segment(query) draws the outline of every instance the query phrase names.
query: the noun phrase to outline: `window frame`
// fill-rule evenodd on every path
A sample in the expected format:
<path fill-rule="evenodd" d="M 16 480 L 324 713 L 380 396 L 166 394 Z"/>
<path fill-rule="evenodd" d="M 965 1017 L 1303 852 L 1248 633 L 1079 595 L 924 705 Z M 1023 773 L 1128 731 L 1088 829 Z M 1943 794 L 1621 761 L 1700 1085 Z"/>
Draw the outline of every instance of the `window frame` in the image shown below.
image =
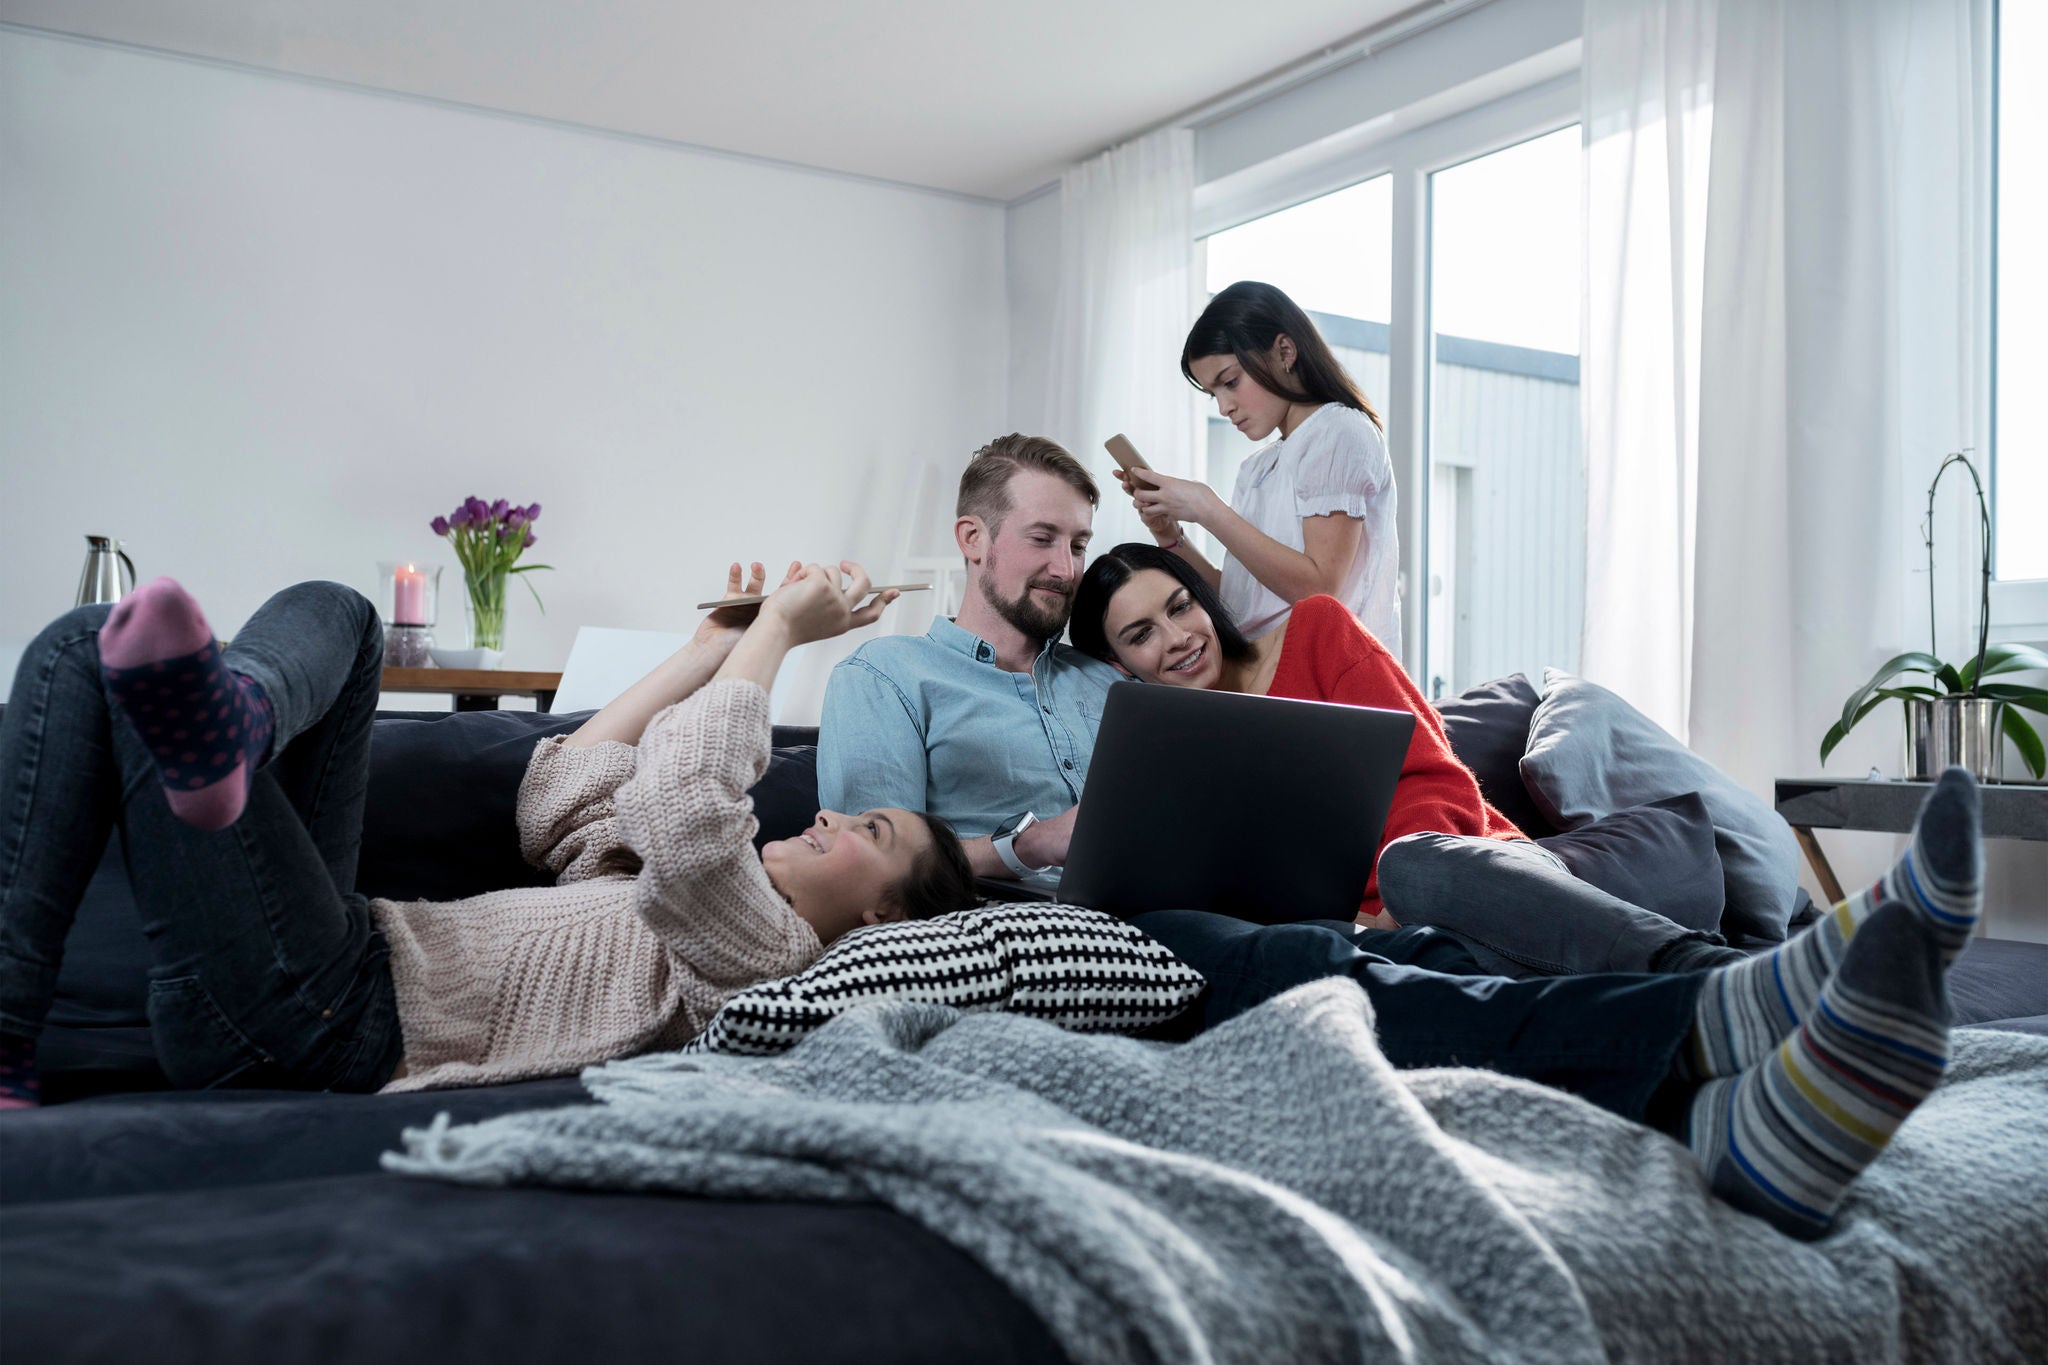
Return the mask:
<path fill-rule="evenodd" d="M 1998 518 L 1999 452 L 1997 448 L 1998 282 L 1999 251 L 1998 218 L 1999 195 L 2000 91 L 2003 75 L 2001 44 L 2003 1 L 1993 6 L 1991 33 L 1992 79 L 1988 82 L 1982 116 L 1989 131 L 1989 162 L 1985 178 L 1988 193 L 1985 230 L 1989 265 L 1983 312 L 1985 318 L 1984 353 L 1988 358 L 1981 399 L 1983 408 L 1981 428 L 1990 451 L 1989 471 L 1994 563 Z M 1990 596 L 1990 635 L 1995 642 L 2022 642 L 2048 646 L 2048 578 L 2008 579 L 1993 577 Z"/>

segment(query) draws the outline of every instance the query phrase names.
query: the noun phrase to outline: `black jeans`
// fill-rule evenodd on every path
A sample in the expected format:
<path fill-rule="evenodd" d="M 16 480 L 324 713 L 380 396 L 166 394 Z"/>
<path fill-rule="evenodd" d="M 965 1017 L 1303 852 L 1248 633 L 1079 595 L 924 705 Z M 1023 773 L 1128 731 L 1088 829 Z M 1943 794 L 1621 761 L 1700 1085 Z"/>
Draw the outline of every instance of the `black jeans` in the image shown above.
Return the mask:
<path fill-rule="evenodd" d="M 36 638 L 20 663 L 0 732 L 0 1030 L 30 1038 L 39 1033 L 51 1004 L 63 947 L 84 888 L 117 826 L 152 958 L 147 1007 L 156 1049 L 167 1076 L 179 1087 L 258 1086 L 366 1091 L 381 1087 L 403 1051 L 385 944 L 354 886 L 382 656 L 382 627 L 372 606 L 355 591 L 333 583 L 307 583 L 280 592 L 261 607 L 224 650 L 228 666 L 260 684 L 274 713 L 272 757 L 255 773 L 243 817 L 223 831 L 201 832 L 172 816 L 147 748 L 102 684 L 97 636 L 110 607 L 84 607 L 63 615 Z"/>
<path fill-rule="evenodd" d="M 1671 1131 L 1682 1108 L 1657 1092 L 1666 1085 L 1677 1050 L 1689 1030 L 1704 975 L 1606 973 L 1527 980 L 1482 975 L 1468 949 L 1449 934 L 1431 928 L 1369 929 L 1337 920 L 1263 926 L 1206 912 L 1172 910 L 1136 915 L 1131 922 L 1203 974 L 1209 985 L 1201 1026 L 1211 1027 L 1295 986 L 1325 977 L 1346 976 L 1360 983 L 1375 1008 L 1377 1038 L 1385 1056 L 1396 1068 L 1481 1067 L 1574 1093 L 1623 1117 Z"/>

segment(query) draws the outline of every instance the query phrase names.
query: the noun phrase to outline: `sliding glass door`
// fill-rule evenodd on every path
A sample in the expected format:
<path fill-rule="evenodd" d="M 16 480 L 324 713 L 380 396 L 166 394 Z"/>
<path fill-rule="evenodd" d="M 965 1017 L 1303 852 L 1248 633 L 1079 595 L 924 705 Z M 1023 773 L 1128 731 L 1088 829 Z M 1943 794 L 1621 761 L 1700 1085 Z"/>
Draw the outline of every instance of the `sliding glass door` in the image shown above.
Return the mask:
<path fill-rule="evenodd" d="M 1585 491 L 1578 387 L 1583 243 L 1579 129 L 1573 125 L 1433 172 L 1429 175 L 1427 567 L 1424 690 L 1435 699 L 1511 673 L 1523 672 L 1540 685 L 1545 666 L 1577 669 L 1584 590 Z"/>

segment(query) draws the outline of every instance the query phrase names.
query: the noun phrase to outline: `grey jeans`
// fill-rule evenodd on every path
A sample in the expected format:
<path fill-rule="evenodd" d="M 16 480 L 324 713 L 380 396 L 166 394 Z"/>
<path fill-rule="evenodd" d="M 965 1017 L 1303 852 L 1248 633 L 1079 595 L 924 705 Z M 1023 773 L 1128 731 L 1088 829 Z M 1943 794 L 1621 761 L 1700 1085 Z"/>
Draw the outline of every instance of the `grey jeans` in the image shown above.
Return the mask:
<path fill-rule="evenodd" d="M 1377 883 L 1386 912 L 1403 926 L 1429 926 L 1455 935 L 1487 970 L 1515 978 L 1597 972 L 1650 972 L 1675 969 L 1697 970 L 1720 956 L 1707 946 L 1725 943 L 1718 935 L 1689 929 L 1664 916 L 1615 897 L 1575 877 L 1557 856 L 1533 842 L 1420 832 L 1394 841 L 1381 850 Z M 1725 948 L 1726 961 L 1741 960 L 1739 951 Z"/>

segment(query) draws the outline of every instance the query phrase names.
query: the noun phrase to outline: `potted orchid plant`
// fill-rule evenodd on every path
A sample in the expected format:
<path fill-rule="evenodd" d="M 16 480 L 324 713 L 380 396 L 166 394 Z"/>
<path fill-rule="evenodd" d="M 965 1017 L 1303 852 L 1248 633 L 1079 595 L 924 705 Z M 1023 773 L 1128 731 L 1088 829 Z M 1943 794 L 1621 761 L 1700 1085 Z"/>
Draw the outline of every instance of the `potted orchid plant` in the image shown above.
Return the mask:
<path fill-rule="evenodd" d="M 472 647 L 501 652 L 504 646 L 505 590 L 509 576 L 553 568 L 544 564 L 519 564 L 520 557 L 538 541 L 531 526 L 541 513 L 540 503 L 515 507 L 502 498 L 488 504 L 474 496 L 466 498 L 449 516 L 436 516 L 430 524 L 434 533 L 449 540 L 462 567 L 468 599 Z M 529 581 L 528 586 L 544 612 L 544 605 Z"/>
<path fill-rule="evenodd" d="M 1857 723 L 1886 700 L 1900 700 L 1906 711 L 1906 777 L 1930 777 L 1948 762 L 1964 762 L 1989 780 L 1998 780 L 2002 741 L 2009 738 L 2037 780 L 2048 766 L 2042 739 L 2020 710 L 2048 715 L 2048 688 L 1988 680 L 1996 676 L 2048 668 L 2048 653 L 2022 644 L 1988 644 L 1991 570 L 1991 530 L 1987 501 L 1977 471 L 1964 452 L 1946 456 L 1929 487 L 1927 519 L 1922 530 L 1928 557 L 1930 651 L 1908 651 L 1889 660 L 1845 701 L 1839 720 L 1828 730 L 1819 751 L 1823 763 Z M 1981 535 L 1980 614 L 1975 655 L 1956 666 L 1935 655 L 1934 496 L 1942 475 L 1958 464 L 1969 474 L 1976 491 Z M 1916 675 L 1926 681 L 1899 681 Z"/>

